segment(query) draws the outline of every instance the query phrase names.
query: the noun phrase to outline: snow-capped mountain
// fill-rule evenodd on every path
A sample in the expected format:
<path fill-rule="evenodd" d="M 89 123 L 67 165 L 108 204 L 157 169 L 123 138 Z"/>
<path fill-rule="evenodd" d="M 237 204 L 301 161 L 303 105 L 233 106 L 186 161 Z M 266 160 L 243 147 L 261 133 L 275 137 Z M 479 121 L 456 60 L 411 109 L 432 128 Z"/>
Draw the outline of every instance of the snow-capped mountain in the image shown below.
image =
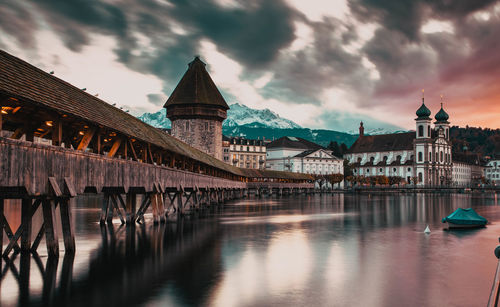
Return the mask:
<path fill-rule="evenodd" d="M 242 104 L 237 103 L 230 105 L 230 108 L 227 112 L 228 118 L 223 122 L 223 126 L 228 127 L 244 126 L 256 128 L 272 128 L 285 129 L 302 128 L 301 126 L 290 120 L 281 117 L 277 114 L 268 109 L 259 110 L 250 108 Z"/>
<path fill-rule="evenodd" d="M 230 108 L 227 112 L 227 118 L 223 123 L 223 127 L 227 127 L 230 128 L 243 126 L 253 128 L 268 128 L 285 129 L 302 128 L 302 127 L 290 120 L 281 117 L 268 109 L 260 110 L 250 108 L 242 104 L 237 103 L 230 105 Z M 171 128 L 171 122 L 166 117 L 166 111 L 163 107 L 161 110 L 155 113 L 145 113 L 137 118 L 155 127 L 162 128 Z"/>
<path fill-rule="evenodd" d="M 154 127 L 161 128 L 171 128 L 171 122 L 166 116 L 166 110 L 167 109 L 163 108 L 161 110 L 155 113 L 145 113 L 137 118 L 140 119 L 140 120 Z"/>

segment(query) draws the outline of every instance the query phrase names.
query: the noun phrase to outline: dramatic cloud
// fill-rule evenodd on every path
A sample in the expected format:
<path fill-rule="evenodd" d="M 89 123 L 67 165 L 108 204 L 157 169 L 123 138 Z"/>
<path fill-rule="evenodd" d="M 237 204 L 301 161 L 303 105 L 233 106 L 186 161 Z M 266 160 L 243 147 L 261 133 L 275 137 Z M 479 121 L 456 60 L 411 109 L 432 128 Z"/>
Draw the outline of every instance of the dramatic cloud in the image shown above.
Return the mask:
<path fill-rule="evenodd" d="M 420 89 L 426 88 L 426 102 L 435 113 L 439 105 L 439 94 L 443 93 L 453 123 L 499 127 L 494 115 L 500 114 L 500 91 L 496 78 L 500 72 L 500 59 L 497 55 L 500 43 L 497 37 L 500 32 L 500 3 L 492 0 L 465 1 L 457 0 L 421 1 L 341 0 L 330 1 L 318 0 L 235 1 L 217 0 L 208 1 L 185 0 L 56 0 L 22 1 L 4 0 L 0 6 L 0 47 L 43 66 L 70 69 L 63 55 L 89 57 L 89 50 L 103 49 L 103 54 L 115 56 L 110 65 L 102 64 L 94 69 L 129 69 L 132 77 L 143 76 L 155 86 L 148 86 L 143 82 L 134 88 L 143 96 L 142 101 L 123 101 L 136 113 L 143 110 L 156 111 L 173 89 L 194 56 L 198 54 L 208 62 L 208 68 L 227 99 L 260 108 L 267 107 L 304 125 L 350 131 L 362 117 L 368 126 L 372 125 L 413 128 L 413 113 L 418 106 Z M 55 52 L 51 40 L 45 39 L 47 31 L 54 34 L 71 53 Z M 123 80 L 109 80 L 130 88 L 135 87 Z M 151 92 L 151 88 L 156 88 L 159 80 L 163 83 L 160 92 Z M 96 45 L 101 41 L 106 41 L 106 45 Z"/>

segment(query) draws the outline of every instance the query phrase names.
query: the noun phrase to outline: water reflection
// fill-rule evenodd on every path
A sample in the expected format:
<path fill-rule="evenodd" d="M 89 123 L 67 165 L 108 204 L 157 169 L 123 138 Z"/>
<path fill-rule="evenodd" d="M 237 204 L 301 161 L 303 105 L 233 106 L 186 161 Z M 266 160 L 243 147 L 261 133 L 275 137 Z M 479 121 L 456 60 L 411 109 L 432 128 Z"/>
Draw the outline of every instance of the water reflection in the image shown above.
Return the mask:
<path fill-rule="evenodd" d="M 10 259 L 4 259 L 2 268 L 1 305 L 38 306 L 139 306 L 189 306 L 322 305 L 355 306 L 470 306 L 486 304 L 496 264 L 492 251 L 496 245 L 499 231 L 500 207 L 496 195 L 310 195 L 293 198 L 250 199 L 227 205 L 223 210 L 205 211 L 177 222 L 154 227 L 150 222 L 129 227 L 114 224 L 100 227 L 97 222 L 99 198 L 77 199 L 75 214 L 77 221 L 77 257 L 50 258 L 44 253 L 29 255 L 14 254 Z M 488 228 L 468 231 L 444 231 L 440 220 L 458 207 L 473 207 L 490 221 Z M 433 231 L 428 235 L 422 232 L 427 224 Z"/>

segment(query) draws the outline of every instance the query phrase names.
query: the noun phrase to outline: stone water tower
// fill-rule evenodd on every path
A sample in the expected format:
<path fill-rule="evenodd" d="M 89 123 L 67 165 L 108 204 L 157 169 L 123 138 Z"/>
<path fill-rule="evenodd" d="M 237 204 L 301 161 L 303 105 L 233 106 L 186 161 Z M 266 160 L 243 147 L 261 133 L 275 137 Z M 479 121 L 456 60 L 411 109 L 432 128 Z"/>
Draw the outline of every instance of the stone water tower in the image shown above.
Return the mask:
<path fill-rule="evenodd" d="M 171 131 L 171 135 L 194 147 L 215 157 L 222 161 L 222 122 L 227 116 L 227 111 L 229 107 L 205 68 L 206 64 L 200 60 L 198 56 L 188 65 L 188 69 L 168 99 L 164 106 L 166 109 L 167 117 L 172 121 Z"/>

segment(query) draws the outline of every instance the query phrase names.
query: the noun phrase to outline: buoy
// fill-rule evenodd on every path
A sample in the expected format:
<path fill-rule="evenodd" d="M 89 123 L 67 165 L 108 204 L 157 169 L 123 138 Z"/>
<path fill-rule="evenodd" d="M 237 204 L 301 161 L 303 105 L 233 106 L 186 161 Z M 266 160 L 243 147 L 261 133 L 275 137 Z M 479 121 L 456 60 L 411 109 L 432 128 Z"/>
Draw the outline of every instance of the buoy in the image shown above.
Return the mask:
<path fill-rule="evenodd" d="M 427 225 L 424 231 L 424 233 L 430 233 L 431 231 L 428 225 Z"/>

